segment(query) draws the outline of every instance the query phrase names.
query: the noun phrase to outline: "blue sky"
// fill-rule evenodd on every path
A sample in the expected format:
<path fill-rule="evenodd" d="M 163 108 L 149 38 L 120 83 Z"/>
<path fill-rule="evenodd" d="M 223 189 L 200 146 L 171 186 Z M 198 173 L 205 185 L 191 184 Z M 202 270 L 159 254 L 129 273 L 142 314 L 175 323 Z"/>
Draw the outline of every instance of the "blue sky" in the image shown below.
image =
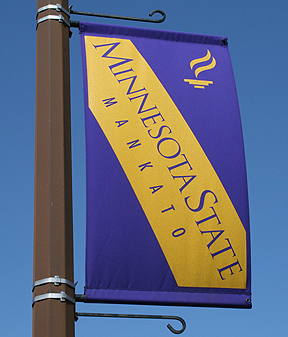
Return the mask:
<path fill-rule="evenodd" d="M 77 311 L 179 315 L 187 321 L 187 329 L 182 336 L 286 336 L 288 327 L 287 318 L 287 285 L 288 269 L 286 260 L 287 254 L 287 180 L 288 118 L 287 87 L 288 69 L 287 65 L 288 43 L 288 2 L 283 0 L 268 1 L 252 0 L 217 0 L 173 1 L 167 0 L 125 1 L 109 0 L 98 2 L 88 0 L 76 0 L 71 3 L 75 10 L 143 17 L 147 17 L 151 10 L 159 8 L 167 12 L 166 22 L 157 25 L 96 18 L 83 18 L 84 21 L 143 27 L 212 35 L 228 36 L 229 49 L 233 65 L 241 113 L 247 165 L 252 245 L 252 286 L 253 310 L 115 305 L 77 304 Z M 1 333 L 5 336 L 32 336 L 32 302 L 33 234 L 34 158 L 35 70 L 36 34 L 35 25 L 36 2 L 12 4 L 7 2 L 2 4 L 2 19 L 0 97 L 0 141 L 1 147 L 0 192 L 1 312 L 0 319 Z M 83 293 L 85 260 L 85 149 L 81 57 L 78 31 L 74 29 L 70 40 L 71 54 L 71 94 L 72 116 L 74 242 L 76 293 Z M 80 318 L 76 325 L 76 336 L 164 336 L 172 335 L 165 325 L 170 322 L 93 318 Z M 74 16 L 75 21 L 82 18 Z M 175 323 L 175 328 L 181 327 Z"/>

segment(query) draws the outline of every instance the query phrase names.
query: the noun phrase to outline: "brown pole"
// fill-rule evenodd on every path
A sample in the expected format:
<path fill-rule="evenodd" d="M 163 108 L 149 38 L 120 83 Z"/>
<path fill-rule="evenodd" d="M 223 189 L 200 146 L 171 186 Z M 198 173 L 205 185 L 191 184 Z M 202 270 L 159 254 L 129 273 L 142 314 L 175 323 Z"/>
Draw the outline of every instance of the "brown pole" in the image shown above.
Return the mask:
<path fill-rule="evenodd" d="M 34 269 L 33 282 L 56 276 L 74 283 L 73 256 L 72 192 L 71 155 L 70 97 L 69 40 L 69 27 L 55 19 L 49 19 L 39 23 L 37 30 L 36 65 L 36 103 L 35 178 L 34 243 Z M 63 302 L 59 299 L 47 298 L 33 303 L 33 337 L 53 337 L 74 336 L 74 304 L 67 300 Z M 33 297 L 45 294 L 58 294 L 62 292 L 75 299 L 74 287 L 63 283 L 57 286 L 52 282 L 34 287 Z M 38 19 L 51 15 L 62 15 L 68 21 L 70 20 L 64 12 L 58 12 L 54 9 L 48 9 L 38 14 Z M 49 4 L 49 0 L 37 0 L 37 9 Z M 57 0 L 58 4 L 68 10 L 68 0 Z"/>

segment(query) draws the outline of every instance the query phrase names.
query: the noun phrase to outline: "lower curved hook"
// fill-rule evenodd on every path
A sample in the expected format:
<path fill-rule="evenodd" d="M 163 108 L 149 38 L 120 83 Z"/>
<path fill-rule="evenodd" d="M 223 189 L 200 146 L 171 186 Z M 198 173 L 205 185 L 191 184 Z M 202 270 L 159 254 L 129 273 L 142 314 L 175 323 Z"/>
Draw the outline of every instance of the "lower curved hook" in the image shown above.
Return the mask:
<path fill-rule="evenodd" d="M 169 323 L 167 326 L 167 328 L 172 332 L 175 334 L 179 334 L 183 333 L 186 328 L 186 323 L 184 319 L 178 316 L 174 316 L 170 317 L 170 319 L 174 319 L 180 321 L 182 324 L 182 328 L 179 330 L 174 329 Z"/>
<path fill-rule="evenodd" d="M 181 322 L 182 326 L 183 327 L 179 330 L 178 330 L 174 328 L 169 324 L 167 326 L 170 331 L 175 334 L 181 334 L 186 328 L 186 323 L 183 318 L 182 318 L 178 316 L 155 315 L 151 315 L 133 314 L 119 314 L 99 313 L 85 313 L 75 312 L 75 320 L 77 320 L 79 316 L 94 317 L 100 317 L 127 318 L 131 318 L 160 319 L 166 319 L 177 320 Z"/>

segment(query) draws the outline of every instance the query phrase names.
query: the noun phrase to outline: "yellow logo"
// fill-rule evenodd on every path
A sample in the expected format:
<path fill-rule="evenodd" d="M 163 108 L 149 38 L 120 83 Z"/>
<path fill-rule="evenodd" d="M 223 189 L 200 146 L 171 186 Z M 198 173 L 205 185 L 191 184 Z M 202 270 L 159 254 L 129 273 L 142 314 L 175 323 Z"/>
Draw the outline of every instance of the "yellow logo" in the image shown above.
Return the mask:
<path fill-rule="evenodd" d="M 203 89 L 210 84 L 213 84 L 213 81 L 202 80 L 192 79 L 184 79 L 184 81 L 189 83 L 190 84 L 194 85 L 194 88 L 199 88 Z M 207 65 L 196 68 L 194 72 L 195 72 L 195 77 L 197 78 L 199 74 L 200 73 L 206 70 L 208 70 L 213 69 L 216 65 L 216 61 L 214 57 L 212 57 L 211 63 Z M 207 53 L 204 57 L 192 60 L 190 63 L 191 70 L 192 70 L 194 66 L 200 63 L 207 61 L 211 59 L 211 53 L 207 48 Z"/>

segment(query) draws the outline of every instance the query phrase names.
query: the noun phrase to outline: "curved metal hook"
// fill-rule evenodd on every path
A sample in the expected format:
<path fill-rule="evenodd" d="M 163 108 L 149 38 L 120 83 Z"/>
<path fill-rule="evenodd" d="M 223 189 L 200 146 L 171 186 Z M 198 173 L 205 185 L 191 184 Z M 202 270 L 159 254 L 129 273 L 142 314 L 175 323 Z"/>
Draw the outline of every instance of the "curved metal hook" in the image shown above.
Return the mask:
<path fill-rule="evenodd" d="M 155 319 L 169 319 L 181 321 L 182 327 L 180 330 L 175 329 L 169 324 L 168 323 L 167 327 L 172 333 L 177 334 L 181 334 L 186 328 L 186 323 L 183 318 L 182 318 L 178 316 L 155 315 L 151 315 L 131 314 L 119 314 L 99 313 L 85 313 L 75 312 L 75 320 L 77 320 L 79 316 L 86 317 L 100 317 L 127 318 L 134 318 Z"/>
<path fill-rule="evenodd" d="M 124 16 L 112 15 L 96 13 L 87 12 L 77 11 L 72 10 L 72 6 L 70 6 L 69 9 L 70 14 L 85 15 L 90 16 L 101 17 L 117 19 L 128 20 L 146 22 L 159 23 L 163 22 L 166 18 L 166 15 L 162 10 L 158 9 L 152 11 L 149 15 L 150 17 L 154 15 L 156 13 L 158 13 L 162 15 L 162 18 L 158 19 L 151 19 L 132 17 Z"/>
<path fill-rule="evenodd" d="M 151 17 L 156 13 L 160 13 L 162 16 L 162 18 L 160 19 L 155 20 L 151 19 L 149 22 L 161 23 L 161 22 L 165 21 L 166 17 L 166 16 L 165 12 L 159 9 L 158 9 L 151 11 L 149 14 L 150 18 Z"/>
<path fill-rule="evenodd" d="M 178 316 L 170 316 L 170 319 L 174 319 L 180 321 L 182 325 L 182 328 L 179 330 L 174 329 L 169 323 L 167 326 L 167 328 L 172 332 L 175 334 L 179 334 L 183 333 L 186 328 L 186 323 L 184 319 Z"/>

